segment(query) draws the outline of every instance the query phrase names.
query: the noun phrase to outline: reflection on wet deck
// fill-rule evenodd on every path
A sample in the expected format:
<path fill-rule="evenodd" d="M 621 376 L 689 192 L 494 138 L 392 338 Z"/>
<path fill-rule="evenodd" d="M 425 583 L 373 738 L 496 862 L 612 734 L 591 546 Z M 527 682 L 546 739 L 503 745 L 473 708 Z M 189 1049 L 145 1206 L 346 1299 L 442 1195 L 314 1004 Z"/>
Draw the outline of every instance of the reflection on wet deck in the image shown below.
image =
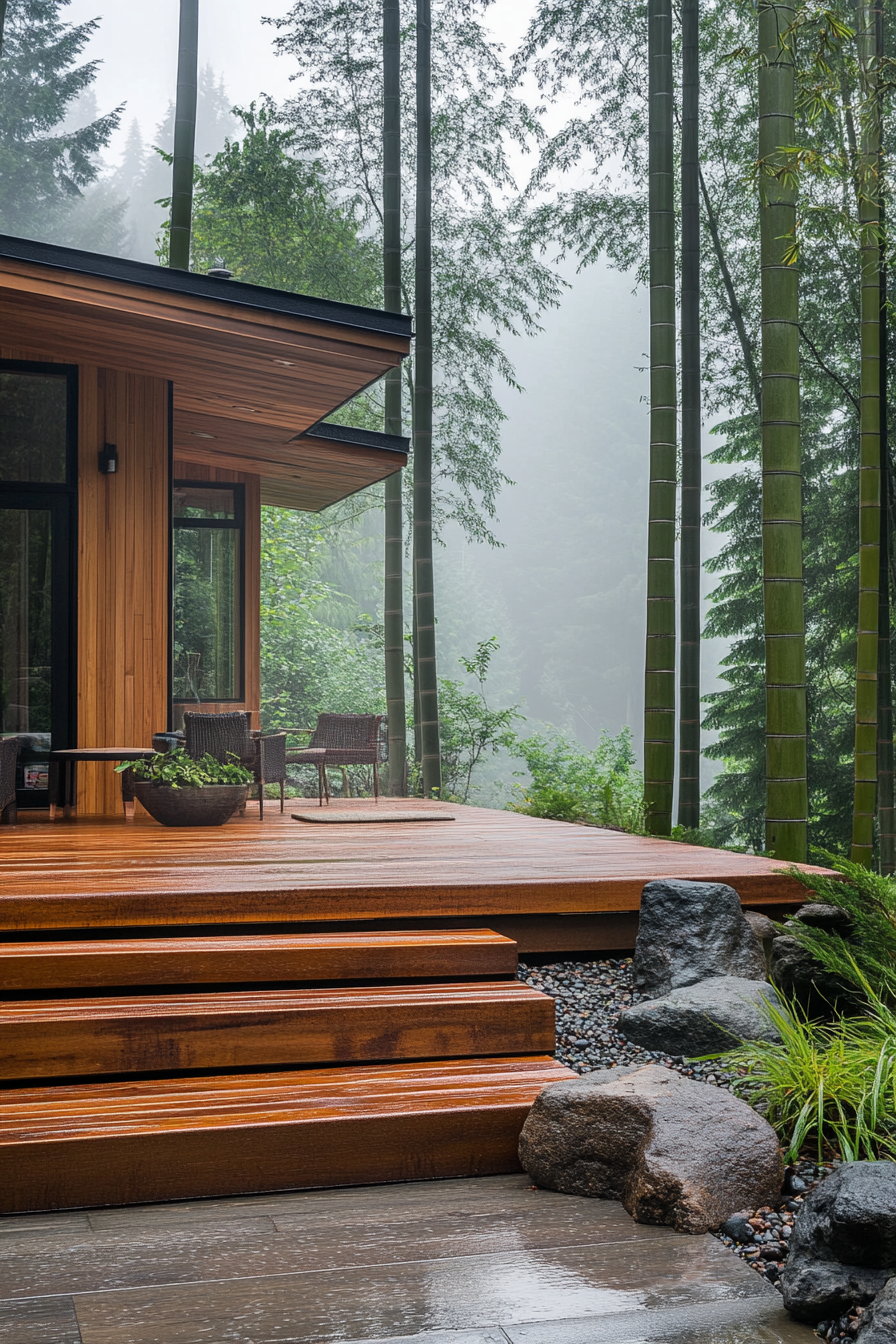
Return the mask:
<path fill-rule="evenodd" d="M 777 1293 L 711 1236 L 693 1237 L 633 1223 L 619 1205 L 536 1191 L 523 1174 L 490 1178 L 245 1197 L 129 1208 L 12 1217 L 1 1220 L 7 1286 L 0 1311 L 14 1337 L 54 1344 L 257 1344 L 264 1342 L 398 1344 L 738 1344 L 812 1344 L 813 1332 L 788 1320 Z"/>

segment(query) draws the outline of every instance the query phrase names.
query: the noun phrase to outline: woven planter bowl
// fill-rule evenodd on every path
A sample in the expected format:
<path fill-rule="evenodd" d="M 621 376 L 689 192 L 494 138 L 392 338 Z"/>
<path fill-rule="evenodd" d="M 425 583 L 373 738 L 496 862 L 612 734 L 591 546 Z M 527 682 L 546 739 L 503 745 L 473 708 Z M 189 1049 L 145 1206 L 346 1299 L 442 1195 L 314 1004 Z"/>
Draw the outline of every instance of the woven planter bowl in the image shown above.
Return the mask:
<path fill-rule="evenodd" d="M 217 826 L 225 824 L 247 800 L 249 785 L 212 785 L 200 787 L 174 787 L 152 781 L 135 781 L 134 787 L 135 795 L 151 816 L 162 825 L 178 827 L 197 826 Z"/>

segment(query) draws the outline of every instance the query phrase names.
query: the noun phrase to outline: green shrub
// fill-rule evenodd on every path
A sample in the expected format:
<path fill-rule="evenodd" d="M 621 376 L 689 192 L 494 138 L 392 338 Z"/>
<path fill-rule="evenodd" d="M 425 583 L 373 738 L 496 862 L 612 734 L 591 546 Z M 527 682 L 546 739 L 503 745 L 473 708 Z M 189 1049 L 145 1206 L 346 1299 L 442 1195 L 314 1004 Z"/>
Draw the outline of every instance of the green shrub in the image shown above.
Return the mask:
<path fill-rule="evenodd" d="M 815 900 L 825 904 L 836 905 L 848 912 L 854 924 L 854 931 L 848 940 L 838 934 L 808 927 L 799 921 L 791 921 L 787 928 L 825 969 L 838 975 L 865 993 L 867 989 L 877 999 L 896 1007 L 896 882 L 891 878 L 877 874 L 862 866 L 825 852 L 820 855 L 828 865 L 844 875 L 839 879 L 793 869 L 793 875 L 812 892 Z"/>
<path fill-rule="evenodd" d="M 512 806 L 513 810 L 529 815 L 612 826 L 637 833 L 644 833 L 643 781 L 636 766 L 631 730 L 625 726 L 615 738 L 604 732 L 597 747 L 590 752 L 561 734 L 548 737 L 538 735 L 518 740 L 513 752 L 524 759 L 532 777 L 532 783 L 524 792 L 523 801 Z"/>
<path fill-rule="evenodd" d="M 175 788 L 186 787 L 200 787 L 219 784 L 247 784 L 253 782 L 254 776 L 249 770 L 242 766 L 235 756 L 224 764 L 208 754 L 197 760 L 191 758 L 182 747 L 169 752 L 157 753 L 151 758 L 135 762 L 123 762 L 115 768 L 119 774 L 131 768 L 136 779 L 163 783 Z"/>

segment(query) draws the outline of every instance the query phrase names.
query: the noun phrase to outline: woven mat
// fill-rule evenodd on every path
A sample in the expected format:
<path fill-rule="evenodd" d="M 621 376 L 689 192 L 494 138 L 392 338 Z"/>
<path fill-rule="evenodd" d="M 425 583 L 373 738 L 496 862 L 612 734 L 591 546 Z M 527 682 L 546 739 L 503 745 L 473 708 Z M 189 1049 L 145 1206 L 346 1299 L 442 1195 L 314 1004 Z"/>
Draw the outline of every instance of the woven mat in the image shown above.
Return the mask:
<path fill-rule="evenodd" d="M 409 809 L 393 809 L 382 807 L 371 809 L 331 809 L 324 807 L 292 814 L 292 819 L 305 822 L 331 824 L 416 822 L 450 821 L 455 820 L 455 815 L 441 810 Z"/>

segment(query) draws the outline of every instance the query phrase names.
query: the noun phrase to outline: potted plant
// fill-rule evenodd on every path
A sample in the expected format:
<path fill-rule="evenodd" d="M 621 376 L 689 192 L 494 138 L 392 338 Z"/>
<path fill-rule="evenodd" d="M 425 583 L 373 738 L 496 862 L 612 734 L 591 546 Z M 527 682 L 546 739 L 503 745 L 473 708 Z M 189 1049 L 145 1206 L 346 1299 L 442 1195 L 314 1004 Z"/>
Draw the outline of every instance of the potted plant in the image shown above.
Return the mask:
<path fill-rule="evenodd" d="M 153 757 L 132 763 L 122 762 L 115 771 L 133 770 L 135 796 L 154 819 L 166 826 L 207 826 L 222 825 L 246 802 L 253 775 L 234 758 L 223 763 L 208 754 L 196 761 L 182 748 L 168 752 L 156 753 Z"/>

